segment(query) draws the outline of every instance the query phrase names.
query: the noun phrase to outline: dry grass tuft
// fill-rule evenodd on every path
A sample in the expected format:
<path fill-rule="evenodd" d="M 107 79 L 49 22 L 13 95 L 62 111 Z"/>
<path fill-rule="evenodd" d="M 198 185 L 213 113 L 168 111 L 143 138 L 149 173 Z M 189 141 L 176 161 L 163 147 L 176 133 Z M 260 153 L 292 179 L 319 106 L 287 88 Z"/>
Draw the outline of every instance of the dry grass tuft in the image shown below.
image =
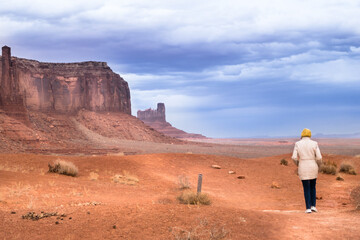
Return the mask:
<path fill-rule="evenodd" d="M 210 205 L 211 203 L 211 201 L 208 195 L 204 193 L 200 193 L 198 194 L 192 191 L 183 191 L 180 196 L 177 197 L 178 201 L 183 204 L 202 205 Z"/>
<path fill-rule="evenodd" d="M 324 162 L 320 167 L 319 170 L 321 173 L 335 175 L 337 171 L 337 166 L 335 162 L 327 161 L 328 162 Z"/>
<path fill-rule="evenodd" d="M 346 173 L 351 175 L 355 175 L 357 174 L 354 167 L 351 163 L 346 162 L 342 162 L 344 163 L 341 163 L 339 172 L 341 172 Z"/>
<path fill-rule="evenodd" d="M 78 168 L 71 162 L 66 161 L 62 160 L 57 160 L 51 164 L 49 162 L 48 166 L 49 168 L 49 172 L 52 172 L 61 174 L 75 177 L 76 176 L 78 175 Z"/>
<path fill-rule="evenodd" d="M 113 182 L 122 184 L 131 185 L 136 185 L 139 181 L 139 180 L 136 175 L 130 174 L 127 170 L 126 172 L 124 169 L 123 174 L 116 174 L 116 175 L 112 177 Z"/>
<path fill-rule="evenodd" d="M 190 189 L 191 187 L 191 185 L 187 176 L 183 175 L 179 175 L 181 176 L 178 176 L 178 184 L 181 190 L 182 189 Z"/>
<path fill-rule="evenodd" d="M 281 159 L 280 164 L 281 165 L 288 166 L 288 161 L 285 159 Z"/>
<path fill-rule="evenodd" d="M 90 172 L 89 177 L 90 180 L 94 181 L 98 180 L 99 174 L 95 172 Z"/>
<path fill-rule="evenodd" d="M 199 240 L 203 239 L 216 240 L 227 239 L 227 235 L 230 233 L 226 230 L 225 230 L 224 226 L 219 226 L 218 224 L 210 225 L 206 219 L 201 219 L 199 224 L 197 226 L 193 227 L 188 230 L 181 228 L 177 227 L 173 227 L 171 230 L 172 234 L 176 240 Z"/>

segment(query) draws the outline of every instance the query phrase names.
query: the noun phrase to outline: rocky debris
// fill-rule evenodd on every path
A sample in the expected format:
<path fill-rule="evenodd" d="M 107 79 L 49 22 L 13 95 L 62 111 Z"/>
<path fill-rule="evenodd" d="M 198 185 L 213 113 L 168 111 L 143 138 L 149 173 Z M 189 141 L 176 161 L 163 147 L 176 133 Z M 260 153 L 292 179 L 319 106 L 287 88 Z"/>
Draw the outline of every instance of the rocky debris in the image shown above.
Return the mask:
<path fill-rule="evenodd" d="M 116 229 L 117 228 L 116 225 L 113 225 L 113 229 Z"/>
<path fill-rule="evenodd" d="M 150 108 L 143 111 L 139 110 L 137 113 L 137 117 L 146 124 L 155 130 L 160 132 L 168 136 L 176 138 L 206 138 L 206 137 L 200 134 L 187 133 L 187 132 L 178 129 L 174 127 L 169 123 L 166 120 L 165 108 L 165 104 L 163 103 L 159 103 L 157 104 L 157 108 L 158 109 L 154 110 Z"/>
<path fill-rule="evenodd" d="M 245 179 L 245 176 L 241 175 L 236 178 L 240 179 Z"/>
<path fill-rule="evenodd" d="M 237 172 L 233 171 L 228 171 L 229 174 L 235 174 Z"/>
<path fill-rule="evenodd" d="M 37 214 L 34 212 L 30 212 L 22 216 L 22 219 L 27 219 L 31 220 L 36 221 L 40 219 L 54 216 L 66 217 L 66 214 L 59 214 L 56 212 L 48 212 L 50 213 L 43 212 L 39 213 L 41 214 Z"/>
<path fill-rule="evenodd" d="M 222 168 L 218 165 L 212 165 L 211 167 L 215 169 L 220 169 Z"/>
<path fill-rule="evenodd" d="M 274 181 L 273 183 L 272 181 L 271 188 L 277 189 L 280 189 L 280 185 L 276 182 Z"/>

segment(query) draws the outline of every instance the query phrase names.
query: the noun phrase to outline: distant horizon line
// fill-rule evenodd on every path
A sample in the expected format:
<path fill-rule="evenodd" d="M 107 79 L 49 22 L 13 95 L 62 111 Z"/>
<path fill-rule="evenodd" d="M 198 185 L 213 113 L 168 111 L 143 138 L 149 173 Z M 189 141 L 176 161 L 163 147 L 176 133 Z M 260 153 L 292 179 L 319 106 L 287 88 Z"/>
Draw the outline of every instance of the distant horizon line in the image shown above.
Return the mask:
<path fill-rule="evenodd" d="M 329 134 L 317 133 L 312 135 L 312 138 L 327 139 L 343 139 L 341 138 L 350 139 L 360 139 L 360 132 L 356 132 L 358 133 L 348 134 Z M 207 138 L 220 139 L 286 139 L 290 138 L 291 139 L 296 139 L 301 137 L 299 136 L 292 135 L 286 136 L 274 136 L 262 135 L 258 135 L 260 136 L 256 136 L 236 137 L 209 137 Z"/>

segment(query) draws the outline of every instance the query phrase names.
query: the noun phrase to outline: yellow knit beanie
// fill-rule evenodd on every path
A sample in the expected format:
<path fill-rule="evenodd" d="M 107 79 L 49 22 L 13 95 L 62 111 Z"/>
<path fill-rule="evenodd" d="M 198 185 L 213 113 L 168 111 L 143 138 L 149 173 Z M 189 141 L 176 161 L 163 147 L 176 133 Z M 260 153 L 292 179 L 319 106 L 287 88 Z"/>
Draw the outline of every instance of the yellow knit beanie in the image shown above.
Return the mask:
<path fill-rule="evenodd" d="M 311 130 L 310 130 L 306 128 L 304 129 L 303 130 L 301 134 L 301 138 L 306 137 L 311 137 Z"/>

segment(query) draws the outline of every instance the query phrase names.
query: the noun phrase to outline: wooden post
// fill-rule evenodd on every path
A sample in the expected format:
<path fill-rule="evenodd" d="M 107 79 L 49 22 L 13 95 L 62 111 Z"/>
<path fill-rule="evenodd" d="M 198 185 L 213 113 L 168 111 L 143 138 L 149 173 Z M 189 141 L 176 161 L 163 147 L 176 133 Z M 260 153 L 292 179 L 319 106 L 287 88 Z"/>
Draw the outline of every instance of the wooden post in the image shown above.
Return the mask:
<path fill-rule="evenodd" d="M 202 183 L 202 174 L 199 174 L 198 177 L 198 183 L 197 190 L 197 194 L 201 193 Z"/>

